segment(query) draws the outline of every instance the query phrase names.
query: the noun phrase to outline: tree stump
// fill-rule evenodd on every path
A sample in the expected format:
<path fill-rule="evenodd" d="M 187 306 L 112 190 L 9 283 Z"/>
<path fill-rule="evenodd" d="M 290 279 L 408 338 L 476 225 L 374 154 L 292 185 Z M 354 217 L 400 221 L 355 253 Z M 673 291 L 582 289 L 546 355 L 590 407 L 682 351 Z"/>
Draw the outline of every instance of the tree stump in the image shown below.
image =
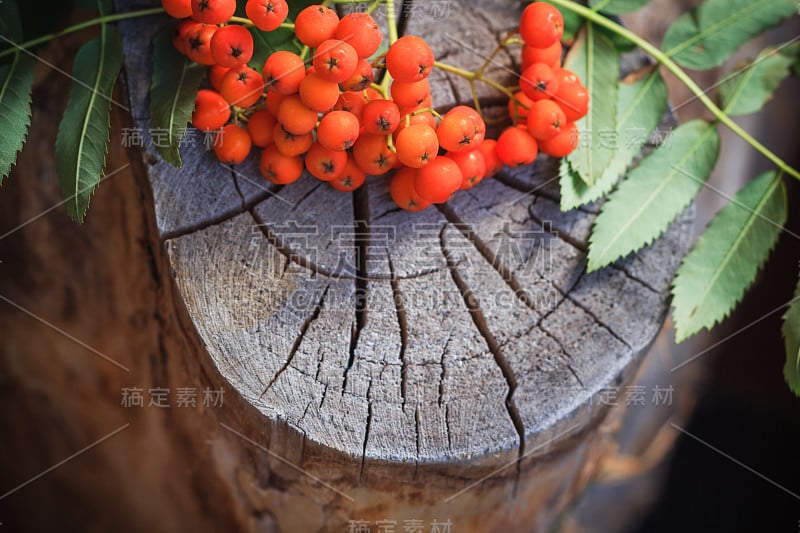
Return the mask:
<path fill-rule="evenodd" d="M 586 480 L 603 449 L 598 430 L 608 409 L 593 399 L 602 389 L 628 381 L 665 317 L 669 281 L 687 248 L 691 214 L 681 217 L 660 240 L 641 253 L 594 274 L 586 274 L 586 242 L 598 206 L 561 213 L 554 161 L 542 156 L 533 165 L 483 181 L 476 189 L 457 193 L 450 202 L 413 215 L 396 208 L 388 196 L 388 178 L 372 178 L 354 195 L 341 193 L 307 175 L 286 188 L 270 185 L 258 174 L 256 157 L 233 169 L 221 165 L 202 147 L 202 135 L 190 133 L 182 150 L 184 165 L 179 171 L 158 157 L 149 145 L 143 155 L 154 197 L 156 219 L 182 303 L 219 374 L 241 395 L 249 425 L 264 425 L 267 442 L 224 425 L 244 446 L 264 449 L 283 482 L 270 490 L 271 509 L 283 531 L 346 530 L 360 519 L 376 528 L 380 519 L 395 523 L 398 530 L 414 519 L 427 527 L 450 520 L 455 530 L 539 530 L 549 528 Z M 460 4 L 437 3 L 400 12 L 403 32 L 426 37 L 438 58 L 466 68 L 477 68 L 499 39 L 518 24 L 521 5 L 492 1 Z M 134 120 L 150 145 L 149 96 L 153 36 L 169 21 L 165 17 L 123 22 L 127 86 Z M 470 99 L 465 82 L 437 72 L 432 78 L 434 104 L 443 109 Z M 479 98 L 488 111 L 500 114 L 506 102 L 484 86 Z M 503 82 L 518 58 L 503 54 L 490 73 Z M 155 1 L 117 0 L 119 12 L 154 5 Z"/>

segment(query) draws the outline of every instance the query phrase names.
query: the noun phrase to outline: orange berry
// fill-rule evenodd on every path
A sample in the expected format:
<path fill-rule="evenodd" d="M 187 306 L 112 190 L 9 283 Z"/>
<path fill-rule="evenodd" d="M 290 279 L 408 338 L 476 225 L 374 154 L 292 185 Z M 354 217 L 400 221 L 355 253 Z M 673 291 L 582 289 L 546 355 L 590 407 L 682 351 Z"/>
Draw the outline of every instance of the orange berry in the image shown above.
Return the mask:
<path fill-rule="evenodd" d="M 273 143 L 273 130 L 277 122 L 274 116 L 267 110 L 260 110 L 251 116 L 247 123 L 247 129 L 250 135 L 253 144 L 263 149 Z"/>
<path fill-rule="evenodd" d="M 340 85 L 343 91 L 360 91 L 365 89 L 370 86 L 374 79 L 373 69 L 370 63 L 365 60 L 359 60 L 354 71 L 347 79 L 340 83 Z"/>
<path fill-rule="evenodd" d="M 331 181 L 340 175 L 344 171 L 348 156 L 346 152 L 327 149 L 318 142 L 313 144 L 305 155 L 305 168 L 315 177 L 323 181 Z"/>
<path fill-rule="evenodd" d="M 325 112 L 330 111 L 337 102 L 339 98 L 340 93 L 338 84 L 326 80 L 314 72 L 306 75 L 299 87 L 299 97 L 304 104 L 315 112 Z"/>
<path fill-rule="evenodd" d="M 290 133 L 283 128 L 280 123 L 276 123 L 273 132 L 273 141 L 274 145 L 283 155 L 290 156 L 299 156 L 308 151 L 313 143 L 313 137 L 311 133 L 296 135 Z"/>
<path fill-rule="evenodd" d="M 162 5 L 169 16 L 179 19 L 184 19 L 192 16 L 192 7 L 191 0 L 162 0 Z"/>
<path fill-rule="evenodd" d="M 299 179 L 303 172 L 304 167 L 302 159 L 298 157 L 287 156 L 281 153 L 274 144 L 265 150 L 262 155 L 259 167 L 260 171 L 265 178 L 272 183 L 277 184 L 289 184 Z"/>
<path fill-rule="evenodd" d="M 480 150 L 476 148 L 472 150 L 466 150 L 458 152 L 450 152 L 445 155 L 454 161 L 461 171 L 463 178 L 459 188 L 463 190 L 472 188 L 486 176 L 487 170 L 485 158 Z"/>
<path fill-rule="evenodd" d="M 227 73 L 231 68 L 224 67 L 217 65 L 212 65 L 209 70 L 209 81 L 212 87 L 218 91 L 220 90 L 221 83 L 222 79 Z"/>
<path fill-rule="evenodd" d="M 231 105 L 235 105 L 239 107 L 249 107 L 255 104 L 259 100 L 263 93 L 264 85 L 260 74 L 253 69 L 246 66 L 242 66 L 230 70 L 222 79 L 220 86 L 220 93 Z"/>
<path fill-rule="evenodd" d="M 193 26 L 188 30 L 187 34 L 186 55 L 192 60 L 198 63 L 209 66 L 214 64 L 214 60 L 211 53 L 210 44 L 212 39 L 219 27 L 211 25 L 200 25 L 198 26 Z"/>
<path fill-rule="evenodd" d="M 358 64 L 358 57 L 354 48 L 346 42 L 335 39 L 329 39 L 319 44 L 313 58 L 313 65 L 317 74 L 329 81 L 337 83 L 341 83 L 348 79 L 354 72 Z"/>
<path fill-rule="evenodd" d="M 302 135 L 311 132 L 317 124 L 317 113 L 306 106 L 302 101 L 298 95 L 289 95 L 282 99 L 278 108 L 277 118 L 279 122 L 287 132 L 296 135 Z"/>
<path fill-rule="evenodd" d="M 405 128 L 398 133 L 395 143 L 398 160 L 406 166 L 414 168 L 421 168 L 437 157 L 439 146 L 436 130 L 426 124 L 414 124 Z"/>
<path fill-rule="evenodd" d="M 248 0 L 246 4 L 245 9 L 247 16 L 260 30 L 268 32 L 275 30 L 286 20 L 289 10 L 288 4 L 286 0 Z"/>
<path fill-rule="evenodd" d="M 418 195 L 414 187 L 415 179 L 417 173 L 417 169 L 405 167 L 397 171 L 392 177 L 389 190 L 393 201 L 401 208 L 407 211 L 418 212 L 428 207 L 432 204 Z"/>
<path fill-rule="evenodd" d="M 240 164 L 246 159 L 250 152 L 252 145 L 252 141 L 247 131 L 243 128 L 234 124 L 228 124 L 215 136 L 214 151 L 219 161 L 225 164 L 232 165 Z"/>
<path fill-rule="evenodd" d="M 331 186 L 340 191 L 345 192 L 350 192 L 355 190 L 362 186 L 366 179 L 366 173 L 361 169 L 358 166 L 351 155 L 348 155 L 346 164 L 342 173 L 331 181 L 330 182 Z"/>
<path fill-rule="evenodd" d="M 539 149 L 546 154 L 555 157 L 563 157 L 569 154 L 578 146 L 579 138 L 579 131 L 575 123 L 567 123 L 557 135 L 549 139 L 539 143 Z"/>
<path fill-rule="evenodd" d="M 497 141 L 493 139 L 487 139 L 476 148 L 481 152 L 484 157 L 486 168 L 486 177 L 492 177 L 503 168 L 503 164 L 497 156 L 496 149 Z"/>
<path fill-rule="evenodd" d="M 285 96 L 277 92 L 267 91 L 265 98 L 265 105 L 267 110 L 275 117 L 277 117 L 278 109 L 281 103 Z"/>
<path fill-rule="evenodd" d="M 538 48 L 527 45 L 522 46 L 522 68 L 523 72 L 528 67 L 535 63 L 544 63 L 553 68 L 560 67 L 562 51 L 563 48 L 560 40 L 548 47 L 544 48 Z"/>
<path fill-rule="evenodd" d="M 535 101 L 543 99 L 551 98 L 557 93 L 559 86 L 558 80 L 552 68 L 543 63 L 535 63 L 523 71 L 520 80 L 520 89 L 530 98 Z"/>
<path fill-rule="evenodd" d="M 192 13 L 192 17 L 196 20 L 203 23 L 215 25 L 226 23 L 233 16 L 236 9 L 236 0 L 191 0 Z"/>
<path fill-rule="evenodd" d="M 379 48 L 383 37 L 379 26 L 370 14 L 362 12 L 353 12 L 342 17 L 337 26 L 335 34 L 335 38 L 349 43 L 356 51 L 359 59 L 366 59 L 373 55 Z"/>
<path fill-rule="evenodd" d="M 322 5 L 318 5 L 309 6 L 300 11 L 295 19 L 295 34 L 299 41 L 311 48 L 318 48 L 323 41 L 334 38 L 339 21 L 339 18 L 335 11 Z"/>
<path fill-rule="evenodd" d="M 198 91 L 195 102 L 195 108 L 192 117 L 192 124 L 198 129 L 202 131 L 212 131 L 220 128 L 228 122 L 231 112 L 228 104 L 220 94 L 214 91 L 206 89 L 202 89 Z"/>
<path fill-rule="evenodd" d="M 317 129 L 317 138 L 320 144 L 329 150 L 343 151 L 348 149 L 354 145 L 359 137 L 360 129 L 359 123 L 357 117 L 351 113 L 346 111 L 333 111 L 323 116 Z"/>
<path fill-rule="evenodd" d="M 415 36 L 408 35 L 400 38 L 390 46 L 386 56 L 386 66 L 389 72 L 395 80 L 405 83 L 420 81 L 428 77 L 433 66 L 434 60 L 433 52 L 424 40 Z"/>
<path fill-rule="evenodd" d="M 579 82 L 567 83 L 559 86 L 558 92 L 554 95 L 553 99 L 560 107 L 563 111 L 567 120 L 571 122 L 577 121 L 588 113 L 590 96 L 588 90 Z"/>
<path fill-rule="evenodd" d="M 533 162 L 537 154 L 538 149 L 535 139 L 531 136 L 529 132 L 519 127 L 509 127 L 503 131 L 497 141 L 495 150 L 498 157 L 505 165 L 514 168 L 521 165 L 526 165 Z"/>
<path fill-rule="evenodd" d="M 415 82 L 405 83 L 394 81 L 390 88 L 392 98 L 396 102 L 399 107 L 415 107 L 420 105 L 431 95 L 430 82 L 426 79 Z"/>
<path fill-rule="evenodd" d="M 523 11 L 520 22 L 520 35 L 527 45 L 539 48 L 546 48 L 560 40 L 563 34 L 564 26 L 564 21 L 561 12 L 553 6 L 544 2 L 533 2 L 526 7 Z"/>
<path fill-rule="evenodd" d="M 233 68 L 245 65 L 249 62 L 253 54 L 254 44 L 252 35 L 245 27 L 235 25 L 227 25 L 217 30 L 211 40 L 210 48 L 212 56 L 216 64 L 225 67 Z"/>
<path fill-rule="evenodd" d="M 381 175 L 389 171 L 393 166 L 397 160 L 396 154 L 390 150 L 386 136 L 367 134 L 366 133 L 359 136 L 353 147 L 353 156 L 356 163 L 362 170 L 368 174 L 375 175 Z"/>
<path fill-rule="evenodd" d="M 334 107 L 334 110 L 347 111 L 353 114 L 358 120 L 360 122 L 364 106 L 368 103 L 360 92 L 347 91 L 340 94 L 340 95 Z"/>
<path fill-rule="evenodd" d="M 458 190 L 463 180 L 463 176 L 457 164 L 447 156 L 439 156 L 424 166 L 418 169 L 414 181 L 414 188 L 419 196 L 432 203 L 442 203 L 448 200 L 453 193 Z"/>
<path fill-rule="evenodd" d="M 400 118 L 400 113 L 397 105 L 389 100 L 381 99 L 371 101 L 365 105 L 362 112 L 361 121 L 367 134 L 384 135 L 390 134 L 396 130 L 399 124 Z"/>
<path fill-rule="evenodd" d="M 558 135 L 567 123 L 566 117 L 560 106 L 552 100 L 541 100 L 534 103 L 527 120 L 527 127 L 532 136 L 538 141 L 550 139 Z"/>
<path fill-rule="evenodd" d="M 306 74 L 305 66 L 302 59 L 297 54 L 287 51 L 281 50 L 271 54 L 266 61 L 262 73 L 262 78 L 268 91 L 274 91 L 284 95 L 296 93 L 299 89 L 299 86 Z"/>
<path fill-rule="evenodd" d="M 509 99 L 508 109 L 510 118 L 516 123 L 525 120 L 528 116 L 529 112 L 534 102 L 524 93 L 520 91 L 514 93 L 513 98 Z"/>
<path fill-rule="evenodd" d="M 479 139 L 474 123 L 470 117 L 463 113 L 446 114 L 439 124 L 437 130 L 440 146 L 446 150 L 452 152 L 474 148 L 482 142 L 482 138 Z"/>

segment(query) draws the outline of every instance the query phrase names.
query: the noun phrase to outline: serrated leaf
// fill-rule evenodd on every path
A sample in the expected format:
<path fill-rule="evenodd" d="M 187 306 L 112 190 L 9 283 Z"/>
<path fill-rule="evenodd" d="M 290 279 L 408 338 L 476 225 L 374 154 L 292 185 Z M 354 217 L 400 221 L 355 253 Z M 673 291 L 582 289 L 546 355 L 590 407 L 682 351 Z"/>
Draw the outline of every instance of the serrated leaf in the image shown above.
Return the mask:
<path fill-rule="evenodd" d="M 709 329 L 729 315 L 754 280 L 758 269 L 763 265 L 781 233 L 788 211 L 786 191 L 780 176 L 773 172 L 767 172 L 757 177 L 738 192 L 734 199 L 715 216 L 677 271 L 672 290 L 676 338 L 677 343 L 705 328 Z"/>
<path fill-rule="evenodd" d="M 666 54 L 685 67 L 696 69 L 708 69 L 720 65 L 745 42 L 781 21 L 797 13 L 798 7 L 797 0 L 763 0 L 756 2 L 749 0 L 705 0 L 697 9 L 681 16 L 674 22 L 665 35 L 662 47 Z"/>
<path fill-rule="evenodd" d="M 666 109 L 667 99 L 667 88 L 658 70 L 653 69 L 651 73 L 631 84 L 625 80 L 619 82 L 617 109 L 616 149 L 611 161 L 598 181 L 590 188 L 571 168 L 567 160 L 562 159 L 560 170 L 561 198 L 561 209 L 565 211 L 596 200 L 611 190 L 646 142 L 649 134 L 659 123 Z"/>
<path fill-rule="evenodd" d="M 609 133 L 613 136 L 616 120 L 616 110 L 619 70 L 619 54 L 610 41 L 588 21 L 579 35 L 565 60 L 565 67 L 573 71 L 583 80 L 592 100 L 588 114 L 576 123 L 582 138 L 577 148 L 567 156 L 574 171 L 590 186 L 598 180 L 610 162 L 614 152 L 613 147 L 604 141 Z"/>
<path fill-rule="evenodd" d="M 5 0 L 0 2 L 0 34 L 15 43 L 21 43 L 23 35 L 17 0 Z M 0 48 L 6 48 L 10 43 L 4 42 Z"/>
<path fill-rule="evenodd" d="M 589 7 L 595 10 L 610 14 L 621 14 L 631 12 L 639 9 L 648 3 L 650 0 L 589 0 Z"/>
<path fill-rule="evenodd" d="M 17 53 L 10 64 L 0 66 L 0 117 L 2 117 L 2 128 L 0 128 L 0 185 L 9 174 L 12 166 L 16 160 L 18 152 L 22 149 L 29 129 L 31 117 L 31 95 L 34 76 L 34 70 L 35 62 L 31 57 Z"/>
<path fill-rule="evenodd" d="M 742 115 L 757 112 L 771 98 L 772 94 L 781 82 L 790 75 L 790 69 L 794 60 L 791 56 L 781 54 L 776 48 L 771 48 L 764 51 L 752 62 L 728 75 L 718 89 L 724 111 L 730 115 Z"/>
<path fill-rule="evenodd" d="M 582 17 L 573 11 L 570 10 L 543 0 L 557 8 L 561 12 L 564 22 L 564 28 L 562 38 L 563 41 L 568 42 L 575 38 L 584 21 Z"/>
<path fill-rule="evenodd" d="M 182 165 L 179 148 L 194 109 L 196 96 L 206 70 L 203 66 L 192 62 L 173 47 L 170 29 L 165 29 L 156 36 L 154 47 L 154 60 L 150 91 L 150 109 L 152 128 L 166 134 L 165 142 L 158 142 L 157 150 L 166 161 L 179 169 Z"/>
<path fill-rule="evenodd" d="M 674 130 L 664 143 L 638 165 L 609 197 L 593 226 L 588 257 L 588 271 L 594 271 L 649 244 L 660 235 L 683 209 L 689 204 L 710 174 L 717 160 L 719 152 L 719 135 L 716 127 L 698 119 L 686 123 Z"/>
<path fill-rule="evenodd" d="M 113 88 L 121 67 L 123 58 L 120 34 L 115 27 L 103 25 L 100 36 L 82 46 L 75 57 L 72 86 L 66 110 L 60 124 L 56 144 L 56 161 L 62 195 L 65 199 L 68 214 L 75 221 L 82 222 L 94 189 L 101 179 L 105 164 L 110 125 L 110 112 Z"/>
<path fill-rule="evenodd" d="M 791 303 L 787 311 L 783 316 L 782 332 L 784 339 L 786 355 L 786 363 L 784 367 L 784 376 L 786 381 L 790 388 L 796 395 L 800 396 L 800 281 L 798 281 Z"/>

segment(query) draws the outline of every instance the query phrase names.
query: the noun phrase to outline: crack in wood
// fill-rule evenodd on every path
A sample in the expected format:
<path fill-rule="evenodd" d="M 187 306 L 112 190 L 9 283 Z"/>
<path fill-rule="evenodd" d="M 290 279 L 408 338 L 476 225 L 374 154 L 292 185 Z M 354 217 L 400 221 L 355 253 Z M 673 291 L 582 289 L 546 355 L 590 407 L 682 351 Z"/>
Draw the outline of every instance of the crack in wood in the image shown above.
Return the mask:
<path fill-rule="evenodd" d="M 444 385 L 446 376 L 445 355 L 447 354 L 450 343 L 452 340 L 452 335 L 450 335 L 447 340 L 441 354 L 440 364 L 441 366 L 441 371 L 439 381 L 438 400 L 438 404 L 440 407 L 443 403 L 444 389 Z"/>
<path fill-rule="evenodd" d="M 322 307 L 329 291 L 330 285 L 325 288 L 313 311 L 301 326 L 298 337 L 294 341 L 286 360 L 282 366 L 270 381 L 265 389 L 258 398 L 261 399 L 269 390 L 290 365 L 300 346 L 311 324 L 319 318 Z"/>
<path fill-rule="evenodd" d="M 518 456 L 516 464 L 516 479 L 514 487 L 514 494 L 516 494 L 521 468 L 521 461 L 525 453 L 525 428 L 518 408 L 514 399 L 514 393 L 518 385 L 514 372 L 489 327 L 478 300 L 458 270 L 457 266 L 446 246 L 444 238 L 446 225 L 440 233 L 440 247 L 451 274 L 452 279 L 462 296 L 465 305 L 476 328 L 486 342 L 487 346 L 502 374 L 506 382 L 508 389 L 505 399 L 505 407 L 519 438 Z"/>
<path fill-rule="evenodd" d="M 535 312 L 540 313 L 535 302 L 525 290 L 508 267 L 503 264 L 500 260 L 489 248 L 470 226 L 462 220 L 448 204 L 437 204 L 438 210 L 444 215 L 448 222 L 458 229 L 464 237 L 472 243 L 475 248 L 484 258 L 497 272 L 520 301 Z"/>
<path fill-rule="evenodd" d="M 408 343 L 408 319 L 404 304 L 404 300 L 395 272 L 391 256 L 386 249 L 389 269 L 391 276 L 390 280 L 398 325 L 400 332 L 400 347 L 398 356 L 401 366 L 401 378 L 400 389 L 402 401 L 402 408 L 405 410 L 407 385 L 407 362 L 405 356 Z"/>
<path fill-rule="evenodd" d="M 552 235 L 581 252 L 585 255 L 588 254 L 588 244 L 573 237 L 567 232 L 560 230 L 554 226 L 550 220 L 547 224 L 539 216 L 534 213 L 534 204 L 530 205 L 528 211 L 530 216 L 533 221 L 548 233 Z"/>
<path fill-rule="evenodd" d="M 373 414 L 373 407 L 371 397 L 372 380 L 370 379 L 366 392 L 367 408 L 368 406 L 365 428 L 365 433 L 362 448 L 362 456 L 359 474 L 359 484 L 363 477 L 364 469 L 366 461 L 367 446 L 370 432 Z"/>
<path fill-rule="evenodd" d="M 362 331 L 366 326 L 368 318 L 368 269 L 369 251 L 371 236 L 371 223 L 368 186 L 366 183 L 353 193 L 354 243 L 354 251 L 356 259 L 355 296 L 355 321 L 352 329 L 349 350 L 349 357 L 343 375 L 342 394 L 346 389 L 349 372 L 354 363 L 359 339 Z"/>

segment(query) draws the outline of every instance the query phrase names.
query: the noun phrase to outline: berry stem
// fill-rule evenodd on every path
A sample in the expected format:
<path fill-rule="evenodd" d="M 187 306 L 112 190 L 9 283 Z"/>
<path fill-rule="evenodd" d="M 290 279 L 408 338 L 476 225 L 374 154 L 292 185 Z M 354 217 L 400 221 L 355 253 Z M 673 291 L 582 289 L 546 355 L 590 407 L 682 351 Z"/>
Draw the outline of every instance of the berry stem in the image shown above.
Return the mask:
<path fill-rule="evenodd" d="M 48 34 L 13 46 L 0 52 L 0 58 L 13 54 L 20 48 L 27 49 L 46 43 L 50 41 L 70 34 L 93 26 L 107 23 L 136 18 L 160 14 L 166 11 L 161 7 L 156 8 L 151 8 L 128 12 L 102 16 L 82 22 L 66 28 L 57 32 Z"/>
<path fill-rule="evenodd" d="M 434 67 L 446 72 L 456 75 L 470 81 L 479 81 L 488 85 L 503 93 L 510 98 L 513 98 L 513 93 L 510 89 L 491 79 L 485 77 L 475 72 L 471 72 L 439 61 L 434 61 Z"/>
<path fill-rule="evenodd" d="M 389 46 L 393 45 L 399 38 L 397 26 L 395 4 L 395 0 L 384 0 L 386 7 L 386 13 L 389 41 Z M 389 93 L 389 88 L 392 78 L 387 68 L 381 81 L 381 90 L 385 98 Z"/>
<path fill-rule="evenodd" d="M 232 16 L 229 20 L 229 22 L 236 23 L 246 26 L 250 26 L 255 27 L 255 24 L 248 18 L 244 17 Z M 294 30 L 295 26 L 293 23 L 283 23 L 278 27 L 281 29 L 287 29 Z"/>
<path fill-rule="evenodd" d="M 554 4 L 569 10 L 598 25 L 606 28 L 635 44 L 649 54 L 682 82 L 719 122 L 723 124 L 772 162 L 781 170 L 800 180 L 800 173 L 785 162 L 754 138 L 736 123 L 709 98 L 706 94 L 682 68 L 660 49 L 626 28 L 616 23 L 593 10 L 569 0 L 550 0 Z"/>

